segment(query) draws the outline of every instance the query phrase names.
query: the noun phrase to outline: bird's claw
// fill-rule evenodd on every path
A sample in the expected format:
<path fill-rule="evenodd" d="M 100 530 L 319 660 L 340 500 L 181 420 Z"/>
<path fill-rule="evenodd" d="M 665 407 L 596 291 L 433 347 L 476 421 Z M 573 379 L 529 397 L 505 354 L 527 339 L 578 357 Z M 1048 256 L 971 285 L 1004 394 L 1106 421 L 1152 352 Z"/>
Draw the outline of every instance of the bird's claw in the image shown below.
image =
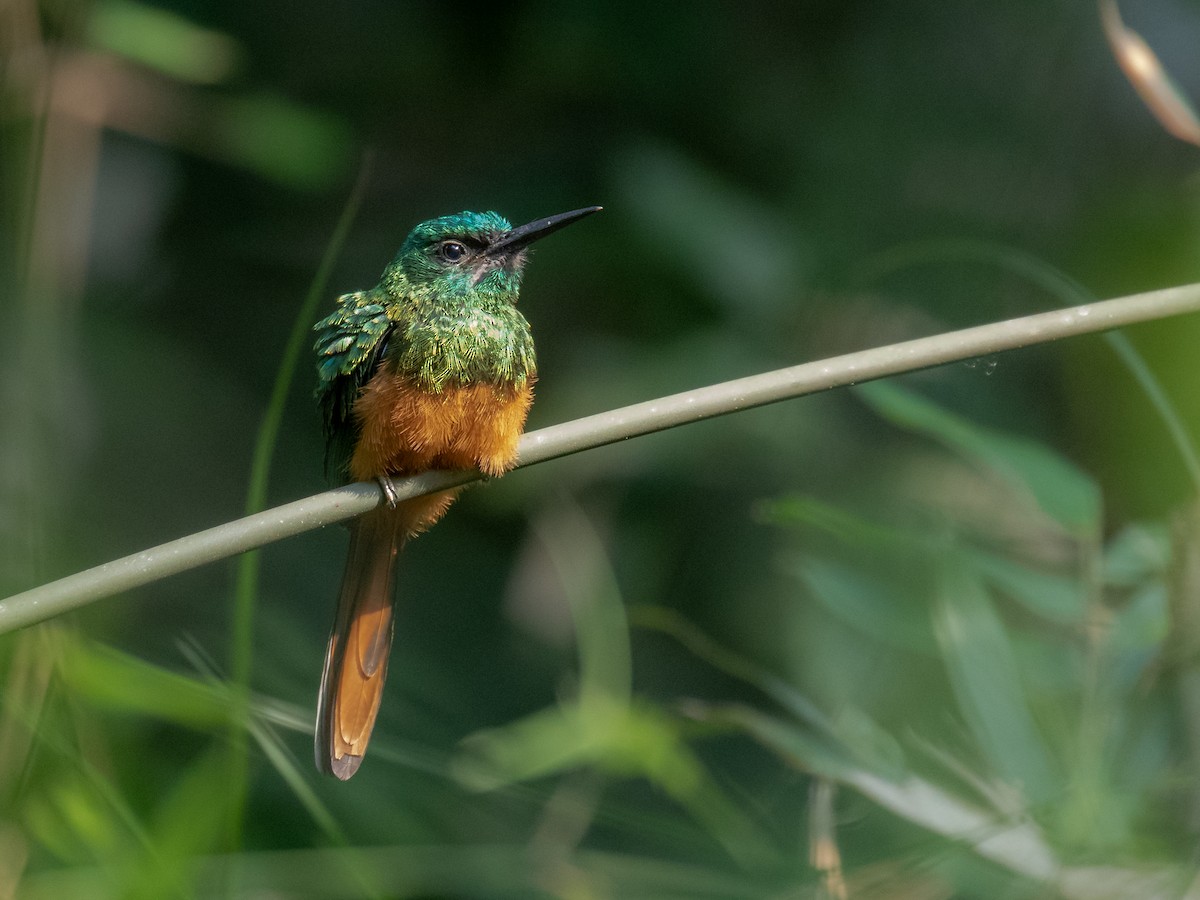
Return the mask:
<path fill-rule="evenodd" d="M 399 502 L 399 498 L 392 481 L 389 476 L 381 476 L 376 479 L 384 495 L 387 504 L 390 509 L 395 509 Z"/>

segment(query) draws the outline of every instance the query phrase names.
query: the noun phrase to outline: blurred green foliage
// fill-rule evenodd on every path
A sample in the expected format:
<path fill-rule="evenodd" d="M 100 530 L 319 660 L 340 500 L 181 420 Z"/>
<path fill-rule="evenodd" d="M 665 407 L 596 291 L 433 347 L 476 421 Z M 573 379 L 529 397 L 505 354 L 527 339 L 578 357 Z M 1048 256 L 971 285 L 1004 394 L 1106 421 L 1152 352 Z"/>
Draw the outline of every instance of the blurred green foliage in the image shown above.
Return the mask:
<path fill-rule="evenodd" d="M 0 639 L 0 897 L 569 897 L 1178 897 L 1193 880 L 1200 808 L 1200 524 L 1194 476 L 1198 323 L 1193 317 L 1004 355 L 681 428 L 526 471 L 474 491 L 403 559 L 400 621 L 387 698 L 367 764 L 349 784 L 318 778 L 310 763 L 312 705 L 346 539 L 334 528 L 114 598 L 68 618 Z M 605 214 L 538 249 L 521 299 L 538 341 L 541 376 L 532 427 L 776 366 L 1096 297 L 1200 280 L 1197 151 L 1164 136 L 1116 69 L 1091 3 L 664 4 L 523 2 L 476 9 L 367 0 L 342 5 L 16 0 L 0 7 L 0 328 L 0 587 L 3 595 L 321 488 L 322 449 L 305 354 L 289 384 L 285 351 L 309 290 L 323 297 L 372 284 L 413 222 L 464 208 L 494 208 L 517 221 L 597 202 Z M 1169 1 L 1125 11 L 1187 94 L 1200 97 L 1200 8 Z M 333 237 L 365 150 L 373 157 L 345 242 Z"/>

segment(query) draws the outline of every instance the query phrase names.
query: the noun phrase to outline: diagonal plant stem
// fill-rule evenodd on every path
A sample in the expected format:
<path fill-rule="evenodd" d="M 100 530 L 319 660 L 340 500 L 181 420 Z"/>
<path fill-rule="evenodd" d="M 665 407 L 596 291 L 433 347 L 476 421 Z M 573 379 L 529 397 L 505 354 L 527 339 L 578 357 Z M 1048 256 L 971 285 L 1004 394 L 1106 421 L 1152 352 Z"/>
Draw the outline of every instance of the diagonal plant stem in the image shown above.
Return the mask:
<path fill-rule="evenodd" d="M 331 272 L 359 209 L 370 174 L 371 159 L 368 153 L 363 158 L 357 176 L 316 273 L 294 320 L 254 447 L 245 510 L 248 515 L 257 513 L 265 507 L 271 463 L 288 395 L 303 353 L 309 341 L 310 327 L 325 291 Z M 228 743 L 229 848 L 240 847 L 244 812 L 248 794 L 248 768 L 247 739 L 254 729 L 244 727 L 250 721 L 250 692 L 254 627 L 260 566 L 259 552 L 252 551 L 241 555 L 237 566 L 230 633 L 230 674 L 232 710 Z M 237 874 L 236 857 L 231 857 L 227 888 L 236 888 Z"/>
<path fill-rule="evenodd" d="M 601 413 L 525 434 L 520 445 L 520 466 L 531 465 L 641 435 L 813 393 L 962 360 L 1200 310 L 1200 283 L 1052 311 L 888 345 L 713 385 Z M 350 519 L 380 505 L 384 495 L 377 484 L 358 483 L 331 490 L 191 535 L 0 600 L 0 634 L 40 622 L 108 596 L 208 563 L 322 526 Z M 431 472 L 394 482 L 397 499 L 407 499 L 480 479 L 478 472 Z"/>
<path fill-rule="evenodd" d="M 254 447 L 245 511 L 248 516 L 258 512 L 265 506 L 270 468 L 286 403 L 302 354 L 310 342 L 311 324 L 315 318 L 332 270 L 360 207 L 370 174 L 372 158 L 365 154 L 358 174 L 318 268 L 294 321 Z M 231 675 L 236 683 L 248 687 L 252 660 L 253 620 L 259 570 L 257 554 L 246 554 L 240 562 L 236 578 L 231 657 Z"/>

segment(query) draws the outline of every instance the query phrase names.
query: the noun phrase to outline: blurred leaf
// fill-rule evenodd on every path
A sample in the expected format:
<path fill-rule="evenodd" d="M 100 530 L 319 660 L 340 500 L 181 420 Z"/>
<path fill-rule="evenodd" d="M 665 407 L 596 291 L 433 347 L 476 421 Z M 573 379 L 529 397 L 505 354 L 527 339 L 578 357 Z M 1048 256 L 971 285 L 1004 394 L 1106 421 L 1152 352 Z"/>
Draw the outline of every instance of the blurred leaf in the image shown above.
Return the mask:
<path fill-rule="evenodd" d="M 934 439 L 955 452 L 988 466 L 1015 486 L 1029 491 L 1041 508 L 1063 526 L 1074 533 L 1093 533 L 1100 525 L 1100 494 L 1095 482 L 1053 450 L 1033 441 L 982 428 L 891 382 L 878 381 L 856 387 L 857 394 L 880 415 L 897 426 Z"/>
<path fill-rule="evenodd" d="M 597 734 L 588 731 L 575 705 L 564 709 L 548 708 L 500 728 L 475 733 L 464 740 L 460 755 L 451 762 L 453 774 L 465 785 L 474 790 L 493 790 L 506 784 L 555 774 L 586 764 L 602 753 Z"/>
<path fill-rule="evenodd" d="M 1118 611 L 1112 623 L 1112 640 L 1115 647 L 1125 651 L 1133 651 L 1144 655 L 1142 662 L 1146 664 L 1151 663 L 1169 636 L 1169 615 L 1166 586 L 1162 584 L 1148 584 L 1134 594 Z"/>
<path fill-rule="evenodd" d="M 851 764 L 843 753 L 830 755 L 799 728 L 775 717 L 741 706 L 716 708 L 713 714 L 724 721 L 739 724 L 749 734 L 801 770 L 822 775 L 854 789 L 897 816 L 952 839 L 964 841 L 981 855 L 1024 875 L 1040 880 L 1050 880 L 1057 868 L 1053 852 L 1035 826 L 1027 820 L 1006 821 L 1005 817 L 962 800 L 928 780 L 902 770 L 885 773 Z"/>
<path fill-rule="evenodd" d="M 927 621 L 914 615 L 914 605 L 898 597 L 897 593 L 904 589 L 896 578 L 890 583 L 879 581 L 866 573 L 841 563 L 810 556 L 802 556 L 786 562 L 784 567 L 798 577 L 814 597 L 836 618 L 862 634 L 888 645 L 924 653 L 936 649 Z"/>
<path fill-rule="evenodd" d="M 1129 372 L 1150 403 L 1150 407 L 1158 416 L 1187 471 L 1194 489 L 1200 492 L 1200 457 L 1188 423 L 1189 417 L 1179 409 L 1179 405 L 1169 394 L 1160 378 L 1151 367 L 1144 353 L 1137 349 L 1124 331 L 1106 332 L 1103 337 Z M 1121 400 L 1114 398 L 1119 405 Z"/>
<path fill-rule="evenodd" d="M 966 551 L 971 565 L 980 576 L 998 590 L 1044 620 L 1062 625 L 1079 625 L 1087 615 L 1087 597 L 1085 588 L 1077 575 L 1062 575 L 1038 571 L 1025 564 L 979 550 Z"/>
<path fill-rule="evenodd" d="M 689 704 L 688 711 L 690 716 L 706 724 L 743 731 L 784 758 L 792 765 L 804 772 L 841 781 L 848 779 L 856 766 L 839 741 L 818 736 L 809 729 L 779 716 L 766 713 L 744 704 Z"/>
<path fill-rule="evenodd" d="M 346 839 L 337 821 L 328 808 L 319 798 L 307 771 L 301 772 L 296 764 L 295 758 L 290 754 L 273 729 L 252 719 L 249 724 L 250 731 L 264 755 L 284 783 L 302 805 L 313 821 L 330 841 L 336 843 L 345 843 Z M 230 795 L 227 784 L 225 794 Z"/>
<path fill-rule="evenodd" d="M 53 785 L 27 800 L 22 807 L 22 821 L 39 844 L 60 860 L 78 863 L 85 862 L 116 852 L 126 839 L 119 818 L 93 787 L 77 773 L 73 775 L 64 770 L 58 774 Z"/>
<path fill-rule="evenodd" d="M 226 34 L 202 27 L 171 11 L 130 0 L 102 0 L 91 5 L 87 36 L 97 46 L 133 60 L 180 80 L 200 84 L 213 84 L 227 80 L 239 66 L 241 49 L 235 40 Z"/>
<path fill-rule="evenodd" d="M 655 630 L 673 637 L 695 655 L 720 671 L 754 686 L 800 721 L 812 728 L 828 735 L 834 735 L 834 725 L 816 705 L 792 684 L 744 657 L 729 650 L 715 641 L 677 612 L 663 607 L 644 605 L 630 609 L 630 618 L 636 627 Z"/>
<path fill-rule="evenodd" d="M 124 896 L 153 898 L 188 895 L 201 858 L 221 849 L 221 841 L 226 832 L 228 804 L 235 800 L 228 789 L 229 753 L 223 742 L 218 741 L 202 756 L 192 761 L 169 791 L 161 797 L 150 826 L 154 844 L 151 853 L 133 855 L 126 868 L 127 885 Z"/>
<path fill-rule="evenodd" d="M 353 848 L 323 846 L 241 853 L 236 856 L 238 897 L 266 898 L 344 898 L 385 896 L 391 898 L 588 898 L 630 900 L 763 900 L 763 879 L 727 870 L 711 857 L 680 862 L 636 852 L 582 850 L 561 861 L 532 859 L 527 842 L 519 840 L 481 844 L 422 842 Z M 98 900 L 112 896 L 100 880 L 103 870 L 83 866 L 33 875 L 22 883 L 21 900 Z M 228 856 L 201 860 L 201 877 L 194 897 L 229 897 Z M 592 893 L 559 893 L 541 877 L 553 861 L 579 872 Z M 348 882 L 356 873 L 380 886 L 379 891 L 356 891 Z"/>
<path fill-rule="evenodd" d="M 1103 555 L 1104 584 L 1116 587 L 1134 587 L 1148 579 L 1165 577 L 1170 565 L 1170 542 L 1168 529 L 1159 524 L 1142 523 L 1129 525 L 1122 529 L 1106 543 Z"/>
<path fill-rule="evenodd" d="M 718 838 L 735 858 L 745 861 L 761 858 L 767 843 L 752 822 L 723 794 L 682 738 L 679 722 L 651 705 L 631 702 L 631 665 L 628 626 L 618 587 L 603 545 L 587 517 L 574 503 L 562 498 L 551 510 L 535 519 L 535 531 L 555 569 L 572 613 L 580 661 L 578 701 L 536 713 L 502 727 L 476 733 L 465 740 L 452 768 L 462 782 L 480 791 L 515 782 L 564 774 L 585 765 L 619 778 L 645 778 L 677 801 Z"/>
<path fill-rule="evenodd" d="M 807 526 L 821 530 L 861 554 L 869 554 L 873 564 L 869 567 L 822 558 L 810 553 L 784 557 L 782 568 L 799 579 L 832 615 L 855 630 L 889 646 L 923 653 L 935 651 L 923 603 L 911 596 L 913 588 L 894 562 L 900 561 L 903 566 L 921 569 L 920 560 L 940 554 L 945 539 L 938 531 L 896 527 L 876 522 L 813 498 L 794 496 L 761 503 L 758 511 L 764 519 L 781 524 Z"/>
<path fill-rule="evenodd" d="M 1077 280 L 1037 255 L 1014 247 L 971 239 L 945 239 L 904 244 L 879 255 L 859 275 L 868 282 L 920 264 L 944 264 L 950 261 L 968 260 L 992 265 L 1005 272 L 1017 274 L 1052 297 L 1058 305 L 1074 306 L 1094 303 L 1098 298 Z M 1168 433 L 1196 488 L 1200 490 L 1200 458 L 1184 417 L 1144 355 L 1123 331 L 1104 332 L 1102 337 L 1142 391 Z M 1167 226 L 1167 233 L 1177 237 L 1180 228 Z"/>
<path fill-rule="evenodd" d="M 629 643 L 629 628 L 619 588 L 603 543 L 586 515 L 573 501 L 561 496 L 552 508 L 535 519 L 534 530 L 547 553 L 571 612 L 579 656 L 580 702 L 584 707 L 595 697 L 602 703 L 627 702 L 631 694 L 631 653 Z"/>
<path fill-rule="evenodd" d="M 665 254 L 698 288 L 721 303 L 739 319 L 763 325 L 770 322 L 803 291 L 807 277 L 809 249 L 796 228 L 768 204 L 699 164 L 694 157 L 664 144 L 647 142 L 630 146 L 616 158 L 613 171 L 622 206 L 632 214 L 642 233 L 652 237 L 655 250 Z"/>
<path fill-rule="evenodd" d="M 490 790 L 514 782 L 559 775 L 585 765 L 619 778 L 644 777 L 684 807 L 740 862 L 761 862 L 770 844 L 754 823 L 721 790 L 681 736 L 680 723 L 649 704 L 614 704 L 606 707 L 594 701 L 586 707 L 576 704 L 544 710 L 500 728 L 477 733 L 464 741 L 461 754 L 452 764 L 456 776 L 466 785 L 477 790 Z"/>
<path fill-rule="evenodd" d="M 632 620 L 640 627 L 654 629 L 673 636 L 699 657 L 725 673 L 753 685 L 794 717 L 787 739 L 798 741 L 816 758 L 825 760 L 821 767 L 813 770 L 822 775 L 834 771 L 824 766 L 834 765 L 839 754 L 844 754 L 846 760 L 872 767 L 881 772 L 897 771 L 904 754 L 897 742 L 864 713 L 854 708 L 843 708 L 834 718 L 828 717 L 794 686 L 742 656 L 714 642 L 688 621 L 674 612 L 660 607 L 642 606 L 631 611 Z M 712 706 L 696 701 L 685 703 L 688 716 L 710 722 L 745 728 L 740 706 Z M 770 727 L 770 722 L 754 718 L 755 727 Z"/>
<path fill-rule="evenodd" d="M 881 727 L 861 709 L 853 706 L 843 706 L 834 717 L 834 734 L 844 745 L 843 754 L 846 761 L 853 761 L 859 768 L 868 769 L 883 778 L 891 779 L 903 777 L 906 767 L 905 754 L 898 740 L 890 733 Z"/>
<path fill-rule="evenodd" d="M 225 691 L 208 683 L 169 671 L 106 646 L 81 640 L 72 643 L 64 656 L 61 668 L 63 678 L 74 693 L 102 707 L 122 713 L 143 715 L 193 728 L 207 729 L 224 726 L 228 723 L 230 701 Z"/>
<path fill-rule="evenodd" d="M 100 859 L 116 863 L 123 855 L 150 852 L 152 837 L 128 799 L 127 786 L 116 783 L 107 773 L 99 771 L 77 748 L 74 735 L 69 738 L 43 728 L 42 747 L 52 778 L 44 790 L 31 792 L 23 803 L 23 819 L 37 839 L 61 859 L 79 863 L 92 863 Z M 110 878 L 120 877 L 116 866 L 105 866 L 103 871 L 106 890 Z M 75 718 L 73 725 L 86 727 L 80 716 Z"/>
<path fill-rule="evenodd" d="M 337 118 L 302 106 L 276 94 L 266 92 L 230 98 L 223 108 L 221 139 L 232 160 L 246 166 L 288 187 L 306 189 L 323 189 L 341 177 L 349 166 L 353 142 L 347 127 Z"/>
<path fill-rule="evenodd" d="M 0 897 L 9 900 L 15 896 L 16 886 L 20 883 L 23 872 L 28 862 L 29 842 L 18 827 L 8 819 L 0 820 Z"/>
<path fill-rule="evenodd" d="M 1055 775 L 1042 736 L 1030 712 L 1010 639 L 977 575 L 961 559 L 947 558 L 942 562 L 940 583 L 934 606 L 934 627 L 960 711 L 975 737 L 981 752 L 989 759 L 995 771 L 1021 788 L 1032 804 L 1039 805 L 1050 800 L 1057 791 Z"/>
<path fill-rule="evenodd" d="M 37 737 L 37 723 L 43 720 L 55 673 L 62 657 L 62 627 L 50 624 L 17 632 L 8 643 L 0 646 L 0 651 L 12 650 L 11 655 L 0 652 L 0 676 L 4 684 L 0 691 L 0 786 L 0 807 L 9 805 L 13 796 L 18 792 Z"/>
<path fill-rule="evenodd" d="M 929 551 L 935 548 L 941 536 L 933 536 L 911 529 L 903 529 L 869 520 L 844 509 L 808 496 L 794 495 L 760 502 L 756 510 L 761 518 L 772 523 L 791 526 L 804 525 L 818 529 L 831 535 L 846 543 L 865 549 L 883 549 L 908 553 L 916 551 Z"/>

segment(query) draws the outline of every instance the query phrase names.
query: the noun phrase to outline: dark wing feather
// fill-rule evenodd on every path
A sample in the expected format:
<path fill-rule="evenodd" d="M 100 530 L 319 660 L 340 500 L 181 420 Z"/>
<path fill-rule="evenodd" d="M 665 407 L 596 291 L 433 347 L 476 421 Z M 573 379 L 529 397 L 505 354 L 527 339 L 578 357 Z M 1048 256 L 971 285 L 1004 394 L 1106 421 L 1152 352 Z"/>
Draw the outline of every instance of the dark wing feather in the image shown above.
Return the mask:
<path fill-rule="evenodd" d="M 388 316 L 380 288 L 341 295 L 334 313 L 315 324 L 318 383 L 316 394 L 320 407 L 326 439 L 325 467 L 327 476 L 344 479 L 358 430 L 352 414 L 354 402 L 383 359 L 394 323 Z"/>

